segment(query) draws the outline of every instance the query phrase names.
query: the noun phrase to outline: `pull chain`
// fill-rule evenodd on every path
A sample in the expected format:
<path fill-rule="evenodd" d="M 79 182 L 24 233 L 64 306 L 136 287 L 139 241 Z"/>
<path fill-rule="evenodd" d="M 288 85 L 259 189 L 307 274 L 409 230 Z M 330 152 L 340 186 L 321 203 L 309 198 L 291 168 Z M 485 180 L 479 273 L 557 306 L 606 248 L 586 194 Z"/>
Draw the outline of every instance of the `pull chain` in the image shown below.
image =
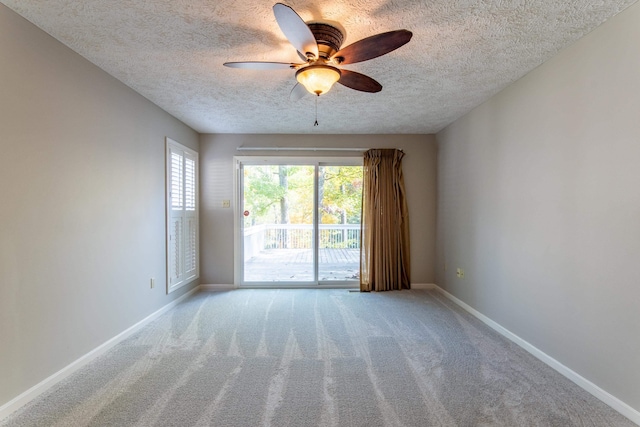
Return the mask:
<path fill-rule="evenodd" d="M 317 127 L 319 125 L 317 119 L 317 103 L 319 96 L 319 94 L 318 93 L 315 99 L 315 118 L 314 127 Z"/>

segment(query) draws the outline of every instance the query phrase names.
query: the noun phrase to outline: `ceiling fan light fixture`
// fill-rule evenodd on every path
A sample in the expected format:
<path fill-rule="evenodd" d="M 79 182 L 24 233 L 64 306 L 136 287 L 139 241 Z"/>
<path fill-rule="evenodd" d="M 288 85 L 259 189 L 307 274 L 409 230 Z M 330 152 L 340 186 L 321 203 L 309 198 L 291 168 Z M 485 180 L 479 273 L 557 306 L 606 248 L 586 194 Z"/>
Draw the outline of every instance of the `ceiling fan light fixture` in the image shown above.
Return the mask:
<path fill-rule="evenodd" d="M 328 65 L 320 64 L 315 64 L 299 69 L 296 73 L 296 79 L 301 84 L 311 93 L 319 96 L 328 92 L 335 83 L 340 79 L 341 73 L 339 69 Z"/>

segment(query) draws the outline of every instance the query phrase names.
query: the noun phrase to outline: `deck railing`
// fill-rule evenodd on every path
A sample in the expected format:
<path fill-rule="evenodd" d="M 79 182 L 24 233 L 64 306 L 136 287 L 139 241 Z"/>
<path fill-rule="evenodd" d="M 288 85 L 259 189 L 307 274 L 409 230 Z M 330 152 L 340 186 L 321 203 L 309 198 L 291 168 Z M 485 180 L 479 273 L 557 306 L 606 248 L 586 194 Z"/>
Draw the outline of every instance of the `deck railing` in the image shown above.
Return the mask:
<path fill-rule="evenodd" d="M 266 224 L 250 227 L 244 229 L 244 244 L 245 260 L 265 249 L 311 249 L 312 243 L 313 224 Z M 360 224 L 320 224 L 319 229 L 319 248 L 349 248 L 358 249 L 360 245 Z"/>

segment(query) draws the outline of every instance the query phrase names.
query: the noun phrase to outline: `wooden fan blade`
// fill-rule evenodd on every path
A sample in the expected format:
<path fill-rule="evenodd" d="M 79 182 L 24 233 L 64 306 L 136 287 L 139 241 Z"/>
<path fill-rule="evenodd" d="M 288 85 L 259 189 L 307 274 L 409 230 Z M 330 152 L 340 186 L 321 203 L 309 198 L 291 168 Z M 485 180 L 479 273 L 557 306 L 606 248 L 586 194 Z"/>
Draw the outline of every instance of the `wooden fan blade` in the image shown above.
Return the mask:
<path fill-rule="evenodd" d="M 352 89 L 360 91 L 373 93 L 378 92 L 382 90 L 382 85 L 375 80 L 363 74 L 352 71 L 341 69 L 341 76 L 338 82 L 343 85 Z"/>
<path fill-rule="evenodd" d="M 286 63 L 272 62 L 248 61 L 243 62 L 227 62 L 222 65 L 233 68 L 253 69 L 262 70 L 285 69 L 295 69 L 299 65 L 303 64 Z"/>
<path fill-rule="evenodd" d="M 292 89 L 290 93 L 290 100 L 295 102 L 296 101 L 297 101 L 308 94 L 310 94 L 309 93 L 304 86 L 299 83 L 297 83 Z"/>
<path fill-rule="evenodd" d="M 296 51 L 296 52 L 302 61 L 303 61 L 307 62 L 308 60 L 308 59 L 304 54 L 299 51 Z"/>
<path fill-rule="evenodd" d="M 273 10 L 276 20 L 280 28 L 291 44 L 295 47 L 297 51 L 305 55 L 308 53 L 312 54 L 314 58 L 318 58 L 318 49 L 316 40 L 312 32 L 302 18 L 290 7 L 281 3 L 274 4 Z"/>
<path fill-rule="evenodd" d="M 339 64 L 348 64 L 360 62 L 378 57 L 388 53 L 402 46 L 410 41 L 412 37 L 412 32 L 403 29 L 378 34 L 358 41 L 338 51 L 332 58 Z"/>

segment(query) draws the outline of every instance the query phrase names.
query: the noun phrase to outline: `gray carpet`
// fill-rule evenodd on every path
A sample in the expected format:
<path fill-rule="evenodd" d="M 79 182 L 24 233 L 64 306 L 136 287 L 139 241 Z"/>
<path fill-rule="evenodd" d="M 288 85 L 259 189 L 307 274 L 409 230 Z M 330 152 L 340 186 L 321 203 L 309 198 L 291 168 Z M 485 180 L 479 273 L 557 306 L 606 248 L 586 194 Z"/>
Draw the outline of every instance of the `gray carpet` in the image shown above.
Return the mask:
<path fill-rule="evenodd" d="M 462 310 L 435 291 L 408 291 L 360 294 L 341 290 L 241 290 L 197 294 L 120 344 L 5 420 L 1 426 L 457 426 L 636 426 L 634 424 Z"/>

